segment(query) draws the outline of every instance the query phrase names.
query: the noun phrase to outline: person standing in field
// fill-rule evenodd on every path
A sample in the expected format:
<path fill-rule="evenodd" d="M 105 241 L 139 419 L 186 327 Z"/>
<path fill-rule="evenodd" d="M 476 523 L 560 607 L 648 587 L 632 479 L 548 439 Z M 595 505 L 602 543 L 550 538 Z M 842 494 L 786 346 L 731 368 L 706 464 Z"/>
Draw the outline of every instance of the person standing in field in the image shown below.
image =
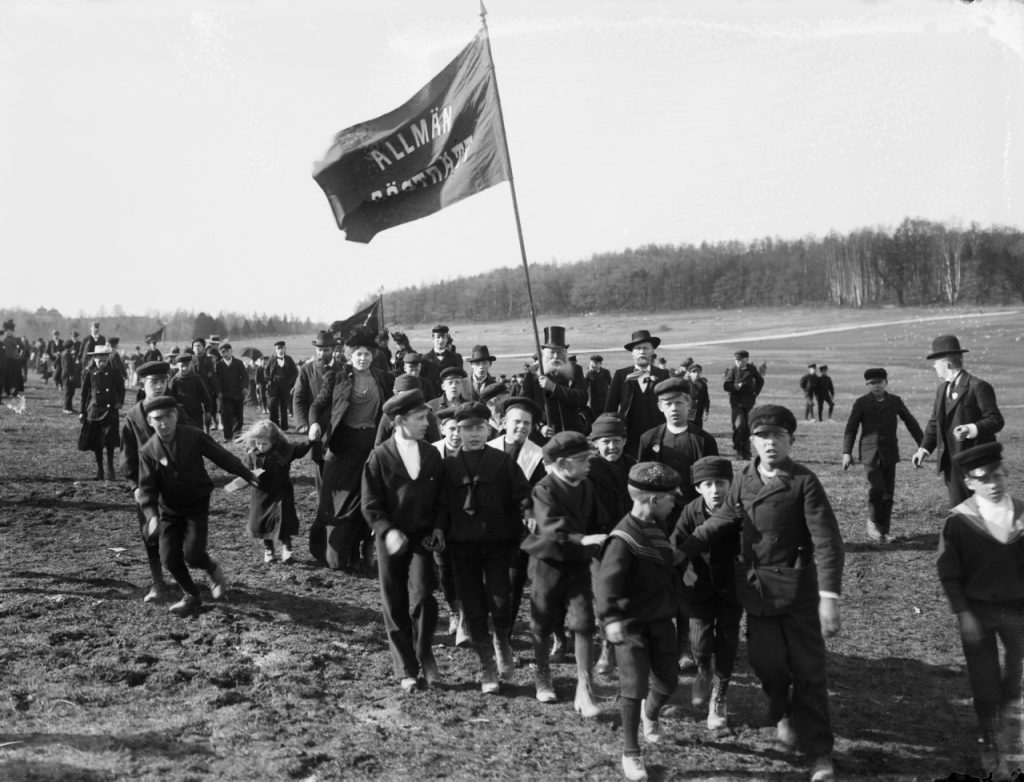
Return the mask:
<path fill-rule="evenodd" d="M 817 405 L 817 410 L 818 422 L 821 423 L 825 421 L 831 422 L 834 409 L 834 399 L 835 393 L 833 381 L 828 374 L 829 367 L 823 364 L 818 367 L 818 375 L 815 386 L 815 397 Z M 824 409 L 827 404 L 828 410 L 827 419 L 824 418 Z"/>
<path fill-rule="evenodd" d="M 956 617 L 981 736 L 981 765 L 989 780 L 1011 780 L 1011 773 L 1005 756 L 1021 753 L 1021 704 L 1024 673 L 1024 543 L 1024 502 L 1009 495 L 1001 443 L 987 443 L 958 452 L 951 458 L 972 495 L 953 508 L 942 527 L 937 564 L 939 578 Z M 1004 662 L 1000 667 L 999 642 L 1003 646 Z"/>
<path fill-rule="evenodd" d="M 107 479 L 115 479 L 113 456 L 120 443 L 119 425 L 119 412 L 124 402 L 125 390 L 124 381 L 118 372 L 110 366 L 109 360 L 112 350 L 105 342 L 98 345 L 87 355 L 94 364 L 83 374 L 80 421 L 82 425 L 78 445 L 79 451 L 93 451 L 97 467 L 96 481 L 104 480 L 103 451 L 106 450 L 107 468 Z"/>
<path fill-rule="evenodd" d="M 691 404 L 687 419 L 691 427 L 702 429 L 709 416 L 710 404 L 710 397 L 707 379 L 702 376 L 702 366 L 691 359 L 684 376 L 689 380 L 691 388 Z"/>
<path fill-rule="evenodd" d="M 807 365 L 807 372 L 800 378 L 800 388 L 803 394 L 804 402 L 804 423 L 813 423 L 815 420 L 815 413 L 816 391 L 818 382 L 817 367 L 816 363 L 811 363 Z"/>
<path fill-rule="evenodd" d="M 748 418 L 764 385 L 764 379 L 749 361 L 749 351 L 739 350 L 734 353 L 734 366 L 726 370 L 722 387 L 729 395 L 734 449 L 738 458 L 747 460 L 751 459 L 750 442 L 750 430 Z"/>
<path fill-rule="evenodd" d="M 866 524 L 867 537 L 875 542 L 890 543 L 890 524 L 894 498 L 896 465 L 900 460 L 897 436 L 897 420 L 902 420 L 916 443 L 920 444 L 924 436 L 920 426 L 900 397 L 888 393 L 887 371 L 883 368 L 870 368 L 864 374 L 868 393 L 855 400 L 844 431 L 842 462 L 844 471 L 848 470 L 853 460 L 852 453 L 854 441 L 860 428 L 859 458 L 864 466 L 869 488 L 868 496 L 869 518 Z"/>
<path fill-rule="evenodd" d="M 338 343 L 329 331 L 320 331 L 312 343 L 315 350 L 315 358 L 304 363 L 301 367 L 292 392 L 294 418 L 297 422 L 297 431 L 302 434 L 307 433 L 311 424 L 318 422 L 310 418 L 310 410 L 324 383 L 326 376 L 338 366 L 333 355 L 333 349 Z M 322 444 L 318 441 L 313 443 L 311 457 L 316 466 L 314 477 L 316 491 L 320 492 L 324 458 Z M 329 417 L 325 411 L 319 422 L 322 428 L 328 423 Z"/>
<path fill-rule="evenodd" d="M 936 470 L 944 475 L 951 507 L 955 507 L 969 496 L 970 492 L 953 458 L 957 453 L 972 447 L 996 441 L 996 434 L 1004 427 L 1004 419 L 998 407 L 994 391 L 989 383 L 967 372 L 963 365 L 963 354 L 970 351 L 961 348 L 958 338 L 953 335 L 942 335 L 933 340 L 932 351 L 926 358 L 933 361 L 933 367 L 941 382 L 936 392 L 932 414 L 925 428 L 923 440 L 911 460 L 915 467 L 921 467 L 927 457 L 940 447 L 942 451 Z"/>
<path fill-rule="evenodd" d="M 243 426 L 244 408 L 243 402 L 248 385 L 248 374 L 242 361 L 234 357 L 231 343 L 224 342 L 219 346 L 220 358 L 215 368 L 217 390 L 220 397 L 220 411 L 223 430 L 224 442 L 232 442 L 235 435 L 241 431 Z"/>
<path fill-rule="evenodd" d="M 589 396 L 589 405 L 592 417 L 595 419 L 605 412 L 608 394 L 612 380 L 610 372 L 603 367 L 603 357 L 599 354 L 592 354 L 589 359 L 589 364 L 586 376 Z"/>
<path fill-rule="evenodd" d="M 280 340 L 274 343 L 275 355 L 270 357 L 266 375 L 270 412 L 270 420 L 286 432 L 289 428 L 288 415 L 292 405 L 292 389 L 299 375 L 294 359 L 286 353 L 286 344 L 284 340 Z"/>

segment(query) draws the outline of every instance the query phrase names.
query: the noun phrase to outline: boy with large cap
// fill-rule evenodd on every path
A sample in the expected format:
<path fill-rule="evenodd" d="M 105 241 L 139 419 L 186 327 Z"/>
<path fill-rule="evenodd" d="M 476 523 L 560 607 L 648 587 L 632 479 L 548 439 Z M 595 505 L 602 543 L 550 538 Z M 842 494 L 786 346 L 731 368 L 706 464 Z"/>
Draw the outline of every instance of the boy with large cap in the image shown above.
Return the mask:
<path fill-rule="evenodd" d="M 513 622 L 510 575 L 514 567 L 523 535 L 523 509 L 529 505 L 530 487 L 522 470 L 503 447 L 487 447 L 489 409 L 479 401 L 460 405 L 455 416 L 462 444 L 456 453 L 445 458 L 443 486 L 438 511 L 439 523 L 445 530 L 457 591 L 466 626 L 481 663 L 481 690 L 488 695 L 499 690 L 499 678 L 510 681 L 515 671 L 510 639 Z M 488 631 L 488 619 L 494 627 L 493 639 Z"/>
<path fill-rule="evenodd" d="M 740 551 L 738 530 L 714 542 L 710 549 L 696 559 L 689 561 L 683 573 L 682 601 L 690 648 L 697 665 L 697 671 L 693 681 L 691 702 L 698 708 L 707 708 L 707 726 L 711 731 L 727 727 L 727 692 L 737 653 L 742 609 L 737 601 L 734 579 L 734 562 Z M 670 535 L 673 546 L 678 549 L 689 535 L 706 521 L 724 502 L 733 478 L 732 461 L 720 456 L 706 456 L 692 464 L 690 482 L 700 494 L 683 508 Z"/>
<path fill-rule="evenodd" d="M 182 599 L 170 607 L 170 612 L 185 615 L 198 611 L 202 603 L 199 592 L 189 573 L 189 566 L 206 569 L 212 583 L 211 594 L 216 601 L 225 595 L 226 581 L 221 567 L 207 553 L 210 496 L 214 487 L 203 463 L 206 458 L 222 469 L 258 487 L 257 476 L 236 457 L 199 429 L 179 424 L 179 405 L 174 397 L 162 395 L 147 401 L 144 406 L 148 423 L 156 432 L 139 450 L 139 481 L 137 501 L 147 522 L 147 536 L 159 535 L 159 546 L 162 563 L 182 589 Z"/>
<path fill-rule="evenodd" d="M 737 596 L 747 615 L 747 643 L 750 664 L 769 699 L 768 718 L 782 744 L 797 746 L 812 758 L 811 782 L 828 782 L 835 779 L 831 756 L 834 740 L 829 713 L 824 638 L 839 633 L 839 602 L 844 561 L 843 543 L 832 507 L 816 474 L 790 457 L 797 422 L 791 410 L 778 405 L 765 405 L 752 409 L 749 420 L 754 457 L 735 477 L 724 504 L 682 543 L 680 549 L 693 562 L 716 541 L 740 531 L 740 552 Z"/>
<path fill-rule="evenodd" d="M 915 467 L 921 467 L 928 456 L 941 447 L 942 451 L 936 470 L 943 475 L 948 491 L 951 508 L 956 506 L 969 496 L 969 490 L 953 458 L 959 452 L 978 445 L 996 442 L 996 434 L 1004 427 L 1004 419 L 998 407 L 992 385 L 964 370 L 963 354 L 970 351 L 962 348 L 957 337 L 953 335 L 942 335 L 933 340 L 931 353 L 927 356 L 941 382 L 936 391 L 932 414 L 924 430 L 924 438 L 911 460 Z"/>
<path fill-rule="evenodd" d="M 394 421 L 395 434 L 372 450 L 363 470 L 361 501 L 362 514 L 374 532 L 384 620 L 395 673 L 404 691 L 410 692 L 418 687 L 421 673 L 429 686 L 438 683 L 440 676 L 431 646 L 438 615 L 438 606 L 433 594 L 436 584 L 434 552 L 445 548 L 445 535 L 435 511 L 442 484 L 442 461 L 437 451 L 423 440 L 427 429 L 429 408 L 420 389 L 413 389 L 396 394 L 383 403 L 383 413 Z"/>
<path fill-rule="evenodd" d="M 195 357 L 191 349 L 187 349 L 179 354 L 177 362 L 179 369 L 178 373 L 173 376 L 167 384 L 166 391 L 177 399 L 184 409 L 187 417 L 187 423 L 198 428 L 203 428 L 205 419 L 213 404 L 213 399 L 207 387 L 195 368 Z"/>
<path fill-rule="evenodd" d="M 629 469 L 628 480 L 632 509 L 611 532 L 604 544 L 594 585 L 596 612 L 607 638 L 614 646 L 618 669 L 623 741 L 622 767 L 626 779 L 640 782 L 648 778 L 638 741 L 641 724 L 645 741 L 658 744 L 663 738 L 659 714 L 678 685 L 676 634 L 673 623 L 679 594 L 674 552 L 667 535 L 667 519 L 676 504 L 676 493 L 683 479 L 674 469 L 660 463 L 642 462 Z"/>
<path fill-rule="evenodd" d="M 901 398 L 888 392 L 888 377 L 885 368 L 871 368 L 863 372 L 868 393 L 855 400 L 845 427 L 842 454 L 843 469 L 848 470 L 853 460 L 852 451 L 857 434 L 860 429 L 859 458 L 864 467 L 869 487 L 868 498 L 869 518 L 866 524 L 867 535 L 871 540 L 888 544 L 895 489 L 896 464 L 900 461 L 897 434 L 898 421 L 902 420 L 916 443 L 921 444 L 923 437 L 922 429 Z"/>
<path fill-rule="evenodd" d="M 594 702 L 592 683 L 593 635 L 595 627 L 589 562 L 606 538 L 604 514 L 589 480 L 590 443 L 580 432 L 565 431 L 555 434 L 543 448 L 546 475 L 533 489 L 532 498 L 537 533 L 529 535 L 520 547 L 530 555 L 531 599 L 531 621 L 536 669 L 535 676 L 536 698 L 543 703 L 552 703 L 557 699 L 551 680 L 549 660 L 552 636 L 564 615 L 567 629 L 574 633 L 577 670 L 577 684 L 574 709 L 585 717 L 596 717 L 600 710 Z"/>
<path fill-rule="evenodd" d="M 1024 542 L 1024 503 L 1007 492 L 1007 475 L 1000 443 L 987 443 L 958 452 L 951 458 L 972 494 L 954 508 L 944 522 L 940 537 L 937 569 L 942 586 L 957 617 L 976 714 L 981 732 L 981 761 L 984 772 L 993 780 L 1008 780 L 1012 777 L 1004 755 L 1021 752 L 1021 702 L 1024 673 Z M 1004 663 L 1000 670 L 999 641 L 1003 645 Z"/>
<path fill-rule="evenodd" d="M 139 451 L 154 434 L 154 428 L 148 423 L 145 407 L 147 403 L 166 393 L 170 371 L 169 363 L 161 360 L 143 363 L 135 370 L 145 398 L 127 410 L 121 430 L 121 471 L 134 491 L 140 534 L 145 547 L 152 578 L 152 585 L 144 598 L 144 602 L 162 600 L 165 595 L 165 584 L 162 570 L 158 537 L 147 535 L 146 528 L 148 520 L 138 504 L 139 494 Z M 177 408 L 179 421 L 185 423 L 188 417 L 184 407 L 179 404 Z"/>

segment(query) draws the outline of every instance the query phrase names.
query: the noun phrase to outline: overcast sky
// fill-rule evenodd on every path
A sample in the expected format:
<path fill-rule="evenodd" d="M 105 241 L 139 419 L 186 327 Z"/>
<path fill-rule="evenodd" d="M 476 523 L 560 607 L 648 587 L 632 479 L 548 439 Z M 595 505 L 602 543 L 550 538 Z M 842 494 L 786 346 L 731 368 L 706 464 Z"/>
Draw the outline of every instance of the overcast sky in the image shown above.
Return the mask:
<path fill-rule="evenodd" d="M 501 184 L 431 217 L 381 233 L 368 246 L 346 242 L 310 172 L 336 131 L 401 105 L 467 44 L 480 25 L 478 0 L 339 2 L 335 0 L 0 0 L 0 306 L 55 306 L 68 316 L 120 305 L 129 313 L 155 314 L 176 309 L 288 313 L 321 321 L 344 317 L 369 293 L 520 263 L 508 184 Z M 905 216 L 1022 226 L 1024 222 L 1024 3 L 1017 0 L 874 0 L 708 0 L 704 2 L 488 0 L 488 19 L 529 260 L 569 262 L 640 244 L 799 236 L 873 225 L 894 226 Z"/>

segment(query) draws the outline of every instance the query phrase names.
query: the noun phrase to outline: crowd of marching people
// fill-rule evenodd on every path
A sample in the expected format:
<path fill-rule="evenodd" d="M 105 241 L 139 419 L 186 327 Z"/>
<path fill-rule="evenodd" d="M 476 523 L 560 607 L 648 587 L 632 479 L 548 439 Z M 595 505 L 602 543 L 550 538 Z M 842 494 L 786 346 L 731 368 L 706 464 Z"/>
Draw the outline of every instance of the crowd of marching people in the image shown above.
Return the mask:
<path fill-rule="evenodd" d="M 496 694 L 518 666 L 511 641 L 527 584 L 535 699 L 555 703 L 551 663 L 575 655 L 575 711 L 589 719 L 601 712 L 593 692 L 593 673 L 618 676 L 625 778 L 647 779 L 640 741 L 658 743 L 664 734 L 660 714 L 685 668 L 693 671 L 691 698 L 713 732 L 729 726 L 728 693 L 745 613 L 749 663 L 768 699 L 768 719 L 781 743 L 806 753 L 815 782 L 834 779 L 824 640 L 839 632 L 844 545 L 829 498 L 815 473 L 792 458 L 797 416 L 785 406 L 760 402 L 766 372 L 739 349 L 721 384 L 729 402 L 734 460 L 722 455 L 715 437 L 703 429 L 711 404 L 707 378 L 691 358 L 675 372 L 656 356 L 661 339 L 641 328 L 625 343 L 628 365 L 610 372 L 596 353 L 585 369 L 574 360 L 564 327 L 546 327 L 540 351 L 518 376 L 491 375 L 495 356 L 479 344 L 463 359 L 446 325 L 433 327 L 431 349 L 416 353 L 403 333 L 381 335 L 358 328 L 353 334 L 318 333 L 310 359 L 296 363 L 281 340 L 270 355 L 242 361 L 227 341 L 200 338 L 164 357 L 155 341 L 126 359 L 95 322 L 87 336 L 40 346 L 70 414 L 80 387 L 78 448 L 94 454 L 97 480 L 120 476 L 131 484 L 152 580 L 145 602 L 174 599 L 169 611 L 184 616 L 200 610 L 204 599 L 189 570 L 206 570 L 215 601 L 226 594 L 227 576 L 206 549 L 212 482 L 207 461 L 236 477 L 228 489 L 249 488 L 251 536 L 262 541 L 264 562 L 291 562 L 300 527 L 290 472 L 293 462 L 308 457 L 314 462 L 318 507 L 309 531 L 309 554 L 326 567 L 374 572 L 379 579 L 384 625 L 397 683 L 407 693 L 442 682 L 431 644 L 444 601 L 452 634 L 476 651 L 481 692 Z M 855 401 L 842 436 L 842 468 L 851 467 L 855 442 L 869 487 L 866 535 L 881 546 L 890 541 L 899 424 L 902 420 L 917 447 L 911 462 L 918 467 L 936 451 L 952 509 L 941 534 L 938 574 L 958 620 L 981 734 L 981 765 L 996 779 L 1009 779 L 1006 756 L 1019 748 L 1024 634 L 1024 504 L 1008 496 L 997 434 L 1004 424 L 991 385 L 964 370 L 964 349 L 953 335 L 943 335 L 927 357 L 941 380 L 927 425 L 922 429 L 878 366 L 864 371 L 866 393 Z M 806 402 L 803 421 L 831 419 L 835 392 L 826 367 L 811 365 L 799 385 Z M 7 322 L 3 342 L 4 394 L 21 394 L 30 347 Z M 254 424 L 245 427 L 245 400 L 261 411 Z M 180 590 L 172 599 L 165 570 Z"/>

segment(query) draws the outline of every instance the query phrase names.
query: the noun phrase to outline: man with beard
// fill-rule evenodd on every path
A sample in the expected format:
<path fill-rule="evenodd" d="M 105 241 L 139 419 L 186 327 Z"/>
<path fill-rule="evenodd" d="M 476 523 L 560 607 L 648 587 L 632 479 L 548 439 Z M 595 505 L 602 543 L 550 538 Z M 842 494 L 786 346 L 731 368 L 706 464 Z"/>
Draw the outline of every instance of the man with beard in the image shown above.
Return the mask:
<path fill-rule="evenodd" d="M 937 389 L 932 415 L 925 428 L 923 440 L 911 460 L 914 466 L 920 468 L 927 457 L 942 445 L 942 451 L 937 470 L 943 474 L 948 489 L 950 506 L 955 507 L 968 498 L 971 493 L 954 458 L 957 453 L 976 446 L 996 442 L 996 434 L 1004 427 L 1004 419 L 997 405 L 994 390 L 989 383 L 966 372 L 963 366 L 963 355 L 967 350 L 961 348 L 958 338 L 953 335 L 942 335 L 933 340 L 932 351 L 926 358 L 933 361 L 933 367 L 942 382 Z"/>
<path fill-rule="evenodd" d="M 544 373 L 540 373 L 539 365 L 533 364 L 523 377 L 521 395 L 530 399 L 543 411 L 540 433 L 546 438 L 563 431 L 583 431 L 587 429 L 585 412 L 588 402 L 587 384 L 581 367 L 567 361 L 568 345 L 565 341 L 565 326 L 552 326 L 544 328 L 544 342 L 541 355 Z"/>
<path fill-rule="evenodd" d="M 637 457 L 641 436 L 647 431 L 661 423 L 662 417 L 658 409 L 658 401 L 653 387 L 670 376 L 668 371 L 652 365 L 654 352 L 661 343 L 660 338 L 651 335 L 647 329 L 633 331 L 631 342 L 624 345 L 624 349 L 632 353 L 633 366 L 618 369 L 613 376 L 605 408 L 607 412 L 617 413 L 625 420 L 627 429 L 626 452 L 633 457 Z"/>
<path fill-rule="evenodd" d="M 285 432 L 288 428 L 288 411 L 291 406 L 291 391 L 298 377 L 298 369 L 293 359 L 286 354 L 286 342 L 281 340 L 274 343 L 275 355 L 269 361 L 266 375 L 270 410 L 270 420 L 277 425 Z"/>
<path fill-rule="evenodd" d="M 451 340 L 449 326 L 442 324 L 438 324 L 432 328 L 433 351 L 423 356 L 422 363 L 422 373 L 436 385 L 441 385 L 441 373 L 448 368 L 454 368 L 463 369 L 463 357 L 448 346 Z"/>
<path fill-rule="evenodd" d="M 320 331 L 312 343 L 315 349 L 315 359 L 304 363 L 300 369 L 293 390 L 293 415 L 298 420 L 298 433 L 306 433 L 311 425 L 318 422 L 310 419 L 311 406 L 323 386 L 326 375 L 338 366 L 333 357 L 333 351 L 337 342 L 330 332 Z M 316 491 L 319 495 L 324 459 L 322 443 L 318 440 L 313 443 L 311 457 L 317 467 L 314 477 Z M 329 415 L 326 409 L 319 423 L 323 430 L 329 422 Z"/>

